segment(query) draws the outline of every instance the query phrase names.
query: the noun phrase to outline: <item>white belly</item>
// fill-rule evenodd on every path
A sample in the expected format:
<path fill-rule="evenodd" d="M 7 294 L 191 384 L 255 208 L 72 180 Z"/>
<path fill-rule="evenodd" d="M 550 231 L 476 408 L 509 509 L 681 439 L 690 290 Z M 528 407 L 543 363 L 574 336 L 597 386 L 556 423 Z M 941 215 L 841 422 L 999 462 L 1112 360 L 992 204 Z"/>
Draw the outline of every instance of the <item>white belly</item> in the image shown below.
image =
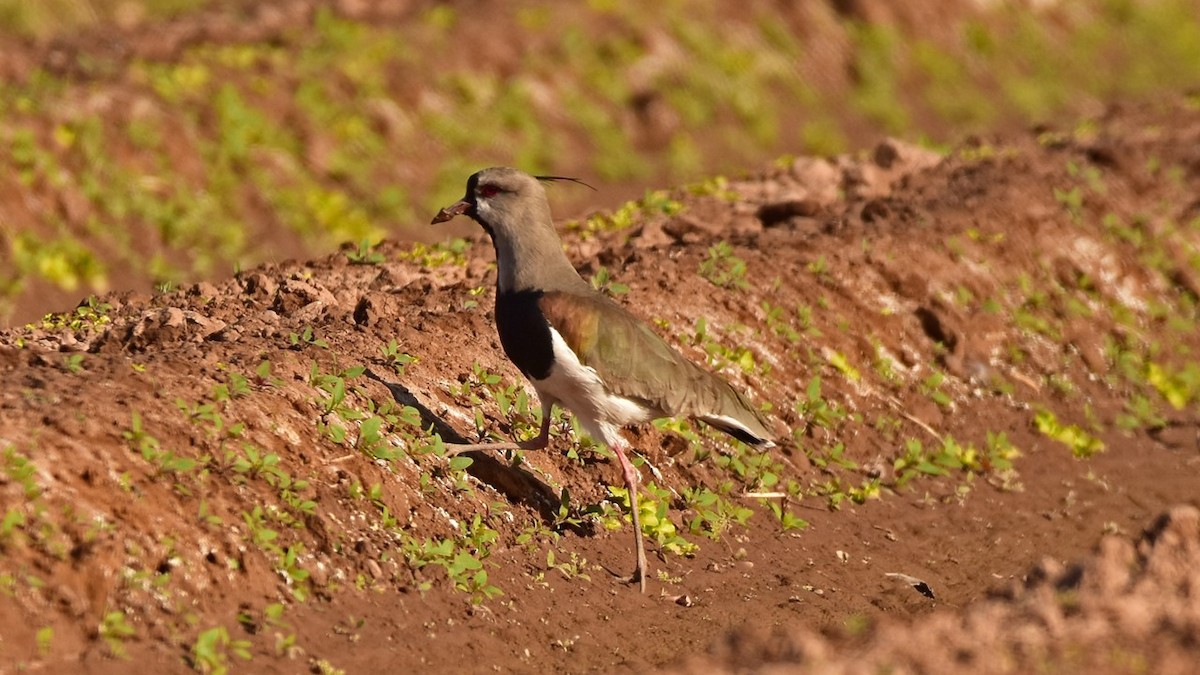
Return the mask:
<path fill-rule="evenodd" d="M 531 381 L 540 396 L 554 400 L 577 416 L 582 427 L 596 440 L 611 446 L 615 442 L 617 430 L 626 425 L 645 422 L 659 416 L 655 411 L 636 401 L 612 393 L 607 390 L 594 369 L 582 364 L 557 331 L 551 328 L 554 362 L 549 375 L 544 379 Z"/>

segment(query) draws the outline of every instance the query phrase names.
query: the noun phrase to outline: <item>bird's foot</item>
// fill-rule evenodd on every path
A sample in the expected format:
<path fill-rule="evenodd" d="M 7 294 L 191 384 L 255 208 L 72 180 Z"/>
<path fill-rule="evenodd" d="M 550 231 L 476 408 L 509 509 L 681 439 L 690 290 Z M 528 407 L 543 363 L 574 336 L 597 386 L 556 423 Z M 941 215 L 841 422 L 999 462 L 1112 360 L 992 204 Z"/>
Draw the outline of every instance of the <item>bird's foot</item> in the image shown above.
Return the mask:
<path fill-rule="evenodd" d="M 636 569 L 628 583 L 633 584 L 638 584 L 640 592 L 645 594 L 646 588 L 646 583 L 645 574 L 643 569 Z"/>

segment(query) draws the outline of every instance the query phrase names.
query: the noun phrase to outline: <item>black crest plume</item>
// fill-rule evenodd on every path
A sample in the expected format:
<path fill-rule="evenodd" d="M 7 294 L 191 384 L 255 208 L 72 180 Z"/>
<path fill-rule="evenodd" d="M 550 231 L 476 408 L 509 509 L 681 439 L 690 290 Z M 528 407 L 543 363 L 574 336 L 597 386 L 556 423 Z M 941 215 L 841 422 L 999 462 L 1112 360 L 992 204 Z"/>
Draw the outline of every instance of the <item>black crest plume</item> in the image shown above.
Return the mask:
<path fill-rule="evenodd" d="M 564 176 L 544 175 L 539 175 L 533 177 L 537 179 L 537 180 L 545 182 L 564 181 L 569 181 L 583 185 L 594 191 L 597 191 L 595 187 L 577 178 Z"/>

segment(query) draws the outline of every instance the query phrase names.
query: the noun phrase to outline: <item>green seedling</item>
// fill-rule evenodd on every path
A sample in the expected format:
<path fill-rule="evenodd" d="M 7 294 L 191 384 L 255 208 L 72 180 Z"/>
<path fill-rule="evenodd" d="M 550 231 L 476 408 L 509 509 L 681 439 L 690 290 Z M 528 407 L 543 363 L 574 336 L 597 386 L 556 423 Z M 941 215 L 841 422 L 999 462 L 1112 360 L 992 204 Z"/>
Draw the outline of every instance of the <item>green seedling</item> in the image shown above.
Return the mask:
<path fill-rule="evenodd" d="M 211 397 L 215 403 L 224 403 L 233 399 L 247 397 L 251 392 L 250 380 L 245 376 L 235 372 L 229 372 L 227 375 L 227 382 L 221 384 L 215 385 L 211 393 Z"/>
<path fill-rule="evenodd" d="M 288 546 L 286 550 L 279 552 L 276 564 L 276 569 L 285 580 L 293 596 L 300 601 L 305 601 L 308 596 L 308 581 L 311 574 L 300 565 L 299 558 L 304 552 L 304 544 L 297 543 Z"/>
<path fill-rule="evenodd" d="M 42 489 L 36 480 L 37 467 L 33 464 L 27 456 L 19 452 L 15 447 L 10 445 L 5 448 L 3 454 L 3 469 L 7 481 L 21 486 L 23 495 L 26 501 L 36 500 L 42 493 Z"/>
<path fill-rule="evenodd" d="M 747 289 L 749 285 L 745 278 L 747 273 L 746 262 L 734 254 L 732 246 L 727 242 L 721 241 L 709 247 L 707 258 L 700 263 L 699 274 L 713 284 L 723 288 L 740 290 Z"/>
<path fill-rule="evenodd" d="M 781 500 L 772 500 L 767 501 L 767 507 L 778 520 L 783 531 L 798 530 L 806 529 L 809 525 L 809 522 L 797 516 L 785 507 L 785 503 Z"/>
<path fill-rule="evenodd" d="M 53 641 L 55 632 L 53 627 L 46 626 L 39 629 L 35 635 L 35 639 L 39 655 L 43 657 L 49 656 L 52 650 Z"/>
<path fill-rule="evenodd" d="M 675 525 L 668 517 L 671 494 L 669 490 L 659 487 L 652 482 L 645 485 L 645 491 L 639 500 L 640 517 L 643 534 L 657 542 L 663 551 L 684 556 L 694 553 L 698 548 L 694 543 L 688 541 L 679 534 Z M 623 514 L 629 511 L 628 489 L 609 485 L 608 490 L 611 498 L 619 505 L 620 513 L 604 510 L 601 516 L 601 521 L 607 529 L 613 530 L 622 528 L 625 520 Z"/>
<path fill-rule="evenodd" d="M 416 358 L 409 354 L 401 350 L 399 345 L 395 339 L 392 339 L 380 349 L 385 363 L 391 367 L 397 376 L 403 376 L 405 371 L 406 366 L 416 362 Z"/>
<path fill-rule="evenodd" d="M 423 267 L 432 269 L 448 265 L 461 267 L 466 265 L 466 255 L 472 245 L 467 239 L 455 238 L 432 245 L 417 243 L 409 250 L 400 254 L 401 259 L 412 261 Z"/>
<path fill-rule="evenodd" d="M 1157 406 L 1149 397 L 1139 394 L 1133 394 L 1124 404 L 1124 412 L 1117 416 L 1116 422 L 1119 427 L 1128 430 L 1143 428 L 1150 429 L 1160 429 L 1166 425 L 1167 421 L 1161 414 Z"/>
<path fill-rule="evenodd" d="M 1182 410 L 1192 402 L 1200 398 L 1200 365 L 1189 362 L 1183 368 L 1169 369 L 1155 362 L 1147 362 L 1145 375 L 1146 381 L 1176 410 Z"/>
<path fill-rule="evenodd" d="M 75 374 L 82 372 L 84 369 L 84 364 L 85 355 L 81 353 L 67 355 L 63 360 L 63 366 L 66 371 L 70 373 Z"/>
<path fill-rule="evenodd" d="M 939 371 L 934 371 L 926 378 L 921 382 L 919 388 L 922 394 L 926 396 L 940 407 L 945 408 L 953 408 L 953 401 L 949 395 L 940 389 L 946 380 L 945 374 Z"/>
<path fill-rule="evenodd" d="M 378 265 L 386 260 L 384 255 L 374 250 L 375 245 L 368 239 L 364 239 L 359 241 L 358 245 L 354 250 L 347 253 L 347 258 L 352 265 Z"/>
<path fill-rule="evenodd" d="M 559 562 L 553 550 L 553 549 L 547 551 L 546 563 L 546 570 L 557 570 L 566 580 L 570 581 L 578 579 L 584 581 L 591 582 L 590 576 L 586 573 L 587 559 L 580 557 L 576 552 L 571 552 L 568 561 Z"/>
<path fill-rule="evenodd" d="M 858 469 L 858 464 L 849 458 L 844 457 L 845 447 L 843 443 L 838 443 L 823 453 L 817 453 L 806 448 L 805 451 L 808 455 L 811 462 L 819 468 L 824 469 L 842 468 L 854 471 Z"/>
<path fill-rule="evenodd" d="M 475 553 L 459 548 L 455 540 L 451 539 L 429 540 L 418 542 L 414 539 L 406 539 L 404 543 L 404 552 L 410 566 L 417 570 L 432 565 L 443 568 L 456 589 L 470 594 L 474 605 L 503 594 L 502 590 L 489 583 L 487 571 L 483 567 L 482 558 L 486 558 L 490 551 L 477 549 Z M 423 590 L 429 587 L 427 582 L 420 586 Z"/>
<path fill-rule="evenodd" d="M 229 659 L 231 655 L 244 660 L 248 660 L 252 658 L 249 641 L 232 639 L 224 626 L 219 626 L 202 631 L 198 636 L 192 647 L 191 653 L 193 667 L 203 673 L 208 673 L 214 675 L 223 675 L 229 672 Z"/>
<path fill-rule="evenodd" d="M 774 335 L 781 338 L 794 345 L 800 342 L 802 335 L 801 331 L 807 327 L 802 325 L 798 326 L 796 321 L 790 317 L 784 308 L 779 306 L 772 306 L 769 302 L 764 300 L 761 305 L 768 327 Z"/>
<path fill-rule="evenodd" d="M 277 387 L 283 384 L 283 381 L 272 376 L 272 365 L 270 361 L 264 360 L 256 367 L 253 379 L 253 385 L 258 388 L 273 387 Z"/>
<path fill-rule="evenodd" d="M 861 375 L 858 370 L 854 367 L 844 355 L 839 352 L 831 350 L 827 350 L 825 355 L 828 362 L 842 374 L 847 379 L 852 382 L 856 382 L 861 379 Z"/>
<path fill-rule="evenodd" d="M 1052 412 L 1044 409 L 1036 412 L 1034 418 L 1034 424 L 1038 431 L 1050 438 L 1066 445 L 1071 449 L 1074 456 L 1078 458 L 1087 458 L 1106 449 L 1103 441 L 1089 434 L 1077 425 L 1063 425 Z"/>
<path fill-rule="evenodd" d="M 119 658 L 125 658 L 126 653 L 125 646 L 125 641 L 136 634 L 136 630 L 128 621 L 126 615 L 123 611 L 112 611 L 105 614 L 98 629 L 99 635 L 105 642 L 112 654 Z"/>
<path fill-rule="evenodd" d="M 695 512 L 694 517 L 686 521 L 688 531 L 693 534 L 700 534 L 717 541 L 722 534 L 732 526 L 745 526 L 754 513 L 752 509 L 739 505 L 703 486 L 685 489 L 681 495 L 685 506 Z"/>
<path fill-rule="evenodd" d="M 614 297 L 628 293 L 629 287 L 626 285 L 612 280 L 609 271 L 607 267 L 601 266 L 597 271 L 590 279 L 591 286 L 598 291 Z"/>
<path fill-rule="evenodd" d="M 326 349 L 329 347 L 328 343 L 323 339 L 316 336 L 311 326 L 307 326 L 299 333 L 290 333 L 288 338 L 290 348 L 294 350 L 299 350 L 308 345 Z"/>
<path fill-rule="evenodd" d="M 176 455 L 173 451 L 162 449 L 160 442 L 143 429 L 141 415 L 136 411 L 132 413 L 130 427 L 123 432 L 122 436 L 133 450 L 137 451 L 144 460 L 156 467 L 156 475 L 185 473 L 193 470 L 201 463 L 197 460 L 189 457 Z"/>
<path fill-rule="evenodd" d="M 733 347 L 729 347 L 714 338 L 709 334 L 707 320 L 702 316 L 697 318 L 693 334 L 680 336 L 680 341 L 689 344 L 699 346 L 704 350 L 708 364 L 718 370 L 730 365 L 736 366 L 745 373 L 752 374 L 759 372 L 766 374 L 769 370 L 769 365 L 759 366 L 753 351 L 744 345 Z M 741 329 L 746 327 L 735 327 L 731 332 Z"/>
<path fill-rule="evenodd" d="M 832 429 L 846 419 L 847 413 L 841 405 L 823 398 L 821 394 L 822 385 L 820 376 L 816 375 L 811 379 L 806 389 L 805 398 L 796 404 L 796 412 L 802 416 L 806 422 L 805 428 L 797 430 L 797 433 L 802 433 L 814 427 Z"/>

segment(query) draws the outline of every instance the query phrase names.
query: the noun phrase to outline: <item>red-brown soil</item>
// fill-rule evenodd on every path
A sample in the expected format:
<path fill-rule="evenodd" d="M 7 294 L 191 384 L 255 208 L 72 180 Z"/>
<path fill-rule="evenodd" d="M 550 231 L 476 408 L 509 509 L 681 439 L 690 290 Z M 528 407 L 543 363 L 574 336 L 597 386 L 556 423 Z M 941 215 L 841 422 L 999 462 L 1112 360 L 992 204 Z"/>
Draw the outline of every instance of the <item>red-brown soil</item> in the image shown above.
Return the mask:
<path fill-rule="evenodd" d="M 734 356 L 715 365 L 795 433 L 761 456 L 704 431 L 694 443 L 652 427 L 632 432 L 646 480 L 670 491 L 667 516 L 699 550 L 685 558 L 651 542 L 653 578 L 646 596 L 622 581 L 631 566 L 628 523 L 615 532 L 576 510 L 579 526 L 556 526 L 558 496 L 566 487 L 573 507 L 609 505 L 607 486 L 621 483 L 616 465 L 563 430 L 548 451 L 524 454 L 522 466 L 477 454 L 466 478 L 433 452 L 419 426 L 389 419 L 376 446 L 362 421 L 396 400 L 448 438 L 475 435 L 474 410 L 499 438 L 513 432 L 494 390 L 521 382 L 501 354 L 492 323 L 493 252 L 478 236 L 458 265 L 383 244 L 381 262 L 353 265 L 348 252 L 318 260 L 271 265 L 160 295 L 112 295 L 101 320 L 82 312 L 29 329 L 0 332 L 0 517 L 0 672 L 176 672 L 220 662 L 196 658 L 197 638 L 220 626 L 233 644 L 217 649 L 234 671 L 463 672 L 792 670 L 927 672 L 1068 670 L 1186 673 L 1200 658 L 1200 525 L 1197 507 L 1196 329 L 1200 111 L 1182 100 L 1154 108 L 1116 109 L 1077 128 L 970 141 L 943 159 L 894 141 L 865 156 L 810 160 L 704 190 L 676 190 L 683 209 L 671 215 L 650 207 L 628 229 L 566 235 L 567 252 L 587 276 L 603 265 L 630 290 L 618 298 L 698 360 L 697 319 L 706 318 L 708 352 Z M 455 590 L 446 572 L 404 548 L 440 537 L 483 564 L 496 598 Z M 712 537 L 686 527 L 697 515 L 683 495 L 702 486 L 754 515 Z M 700 274 L 722 240 L 747 269 L 722 288 Z M 937 475 L 906 478 L 904 457 L 917 440 Z M 380 353 L 390 340 L 417 359 L 398 373 Z M 785 531 L 765 505 L 774 501 L 809 525 Z M 998 441 L 1001 432 L 1020 453 L 1006 470 Z M 465 536 L 476 518 L 494 543 Z M 345 400 L 330 377 L 344 374 Z"/>

